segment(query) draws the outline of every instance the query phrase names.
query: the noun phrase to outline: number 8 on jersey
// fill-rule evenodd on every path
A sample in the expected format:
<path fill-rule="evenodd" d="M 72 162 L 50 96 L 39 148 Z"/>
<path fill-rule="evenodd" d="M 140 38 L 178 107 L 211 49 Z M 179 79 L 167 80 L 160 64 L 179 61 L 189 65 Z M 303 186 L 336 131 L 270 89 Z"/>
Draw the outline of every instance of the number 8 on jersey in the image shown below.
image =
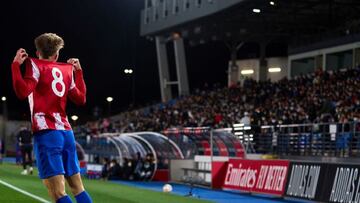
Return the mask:
<path fill-rule="evenodd" d="M 55 95 L 57 95 L 59 97 L 63 97 L 65 93 L 65 83 L 63 81 L 63 75 L 61 71 L 56 67 L 55 66 L 52 70 L 52 75 L 54 79 L 52 82 L 52 89 Z M 59 84 L 61 85 L 61 91 L 58 90 L 56 85 Z"/>

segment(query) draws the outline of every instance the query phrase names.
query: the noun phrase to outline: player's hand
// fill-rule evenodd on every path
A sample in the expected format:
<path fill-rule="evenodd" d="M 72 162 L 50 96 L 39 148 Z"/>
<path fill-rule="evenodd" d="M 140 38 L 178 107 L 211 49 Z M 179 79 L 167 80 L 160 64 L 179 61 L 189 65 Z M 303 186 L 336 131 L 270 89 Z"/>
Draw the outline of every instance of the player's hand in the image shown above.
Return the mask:
<path fill-rule="evenodd" d="M 71 58 L 66 62 L 72 64 L 74 68 L 75 71 L 80 70 L 82 70 L 79 59 L 75 58 Z"/>
<path fill-rule="evenodd" d="M 14 58 L 13 62 L 18 62 L 20 65 L 23 64 L 24 61 L 28 58 L 28 54 L 27 54 L 25 49 L 21 48 L 17 51 L 15 58 L 14 56 Z"/>

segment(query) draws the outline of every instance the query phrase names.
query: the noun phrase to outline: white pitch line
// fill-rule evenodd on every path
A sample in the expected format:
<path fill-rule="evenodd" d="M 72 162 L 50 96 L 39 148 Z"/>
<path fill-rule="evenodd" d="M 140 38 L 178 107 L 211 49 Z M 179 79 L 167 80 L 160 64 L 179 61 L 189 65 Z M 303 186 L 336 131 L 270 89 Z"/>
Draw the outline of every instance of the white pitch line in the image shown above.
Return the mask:
<path fill-rule="evenodd" d="M 1 184 L 12 189 L 17 191 L 34 199 L 38 200 L 43 203 L 50 203 L 49 201 L 42 198 L 38 196 L 32 194 L 19 188 L 12 185 L 4 181 L 0 180 L 0 184 Z"/>

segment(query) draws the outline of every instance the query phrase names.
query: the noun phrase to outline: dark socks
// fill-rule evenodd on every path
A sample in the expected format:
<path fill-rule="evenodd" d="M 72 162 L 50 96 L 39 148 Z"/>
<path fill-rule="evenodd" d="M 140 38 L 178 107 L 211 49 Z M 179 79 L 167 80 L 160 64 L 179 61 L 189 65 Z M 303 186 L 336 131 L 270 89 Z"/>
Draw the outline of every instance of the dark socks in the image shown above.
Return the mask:
<path fill-rule="evenodd" d="M 75 196 L 77 203 L 92 203 L 92 200 L 88 193 L 85 191 L 84 191 L 79 194 Z"/>
<path fill-rule="evenodd" d="M 67 195 L 65 196 L 64 196 L 57 200 L 56 203 L 72 203 L 72 202 L 69 196 Z"/>

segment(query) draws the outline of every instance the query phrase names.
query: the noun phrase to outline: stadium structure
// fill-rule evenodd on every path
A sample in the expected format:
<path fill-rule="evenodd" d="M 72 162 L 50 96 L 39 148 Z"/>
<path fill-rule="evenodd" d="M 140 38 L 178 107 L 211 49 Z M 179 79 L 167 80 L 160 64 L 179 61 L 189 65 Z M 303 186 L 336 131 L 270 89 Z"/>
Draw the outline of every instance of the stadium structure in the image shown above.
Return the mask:
<path fill-rule="evenodd" d="M 352 86 L 347 101 L 336 105 L 343 105 L 347 108 L 346 103 L 354 103 L 345 119 L 329 119 L 329 113 L 325 112 L 316 120 L 303 119 L 302 123 L 268 122 L 252 122 L 231 121 L 231 126 L 216 128 L 216 126 L 183 126 L 179 125 L 154 132 L 112 132 L 96 133 L 85 131 L 81 127 L 77 130 L 78 152 L 82 160 L 83 174 L 93 178 L 100 178 L 102 166 L 98 161 L 104 158 L 116 159 L 121 166 L 129 166 L 128 180 L 159 181 L 204 187 L 216 190 L 230 191 L 235 193 L 262 194 L 287 200 L 296 199 L 318 202 L 360 202 L 360 177 L 359 173 L 360 137 L 360 124 L 358 118 L 360 95 L 359 67 L 360 63 L 360 2 L 356 0 L 166 0 L 145 0 L 145 6 L 140 15 L 140 34 L 156 44 L 161 97 L 163 104 L 167 105 L 177 97 L 172 88 L 177 85 L 178 94 L 191 97 L 187 70 L 186 49 L 214 42 L 224 42 L 229 49 L 230 57 L 228 65 L 228 90 L 241 89 L 240 94 L 250 93 L 246 90 L 256 83 L 255 93 L 260 95 L 269 89 L 267 85 L 276 83 L 273 94 L 283 91 L 281 87 L 284 85 L 296 88 L 296 101 L 303 102 L 301 97 L 314 85 L 320 88 L 325 80 L 330 88 L 316 89 L 313 96 L 321 100 L 332 99 L 328 92 L 338 95 L 347 90 L 341 88 Z M 244 44 L 256 42 L 259 47 L 259 58 L 239 59 L 237 54 Z M 136 160 L 138 156 L 151 159 L 149 177 L 144 170 L 137 177 L 135 163 L 128 160 Z M 268 57 L 272 43 L 286 44 L 288 57 Z M 21 124 L 3 119 L 3 136 L 11 134 Z M 121 114 L 112 117 L 110 121 L 115 123 L 127 119 L 127 115 Z M 169 65 L 168 55 L 170 51 L 175 53 L 175 68 Z M 263 116 L 260 106 L 266 106 L 261 97 L 258 106 L 253 112 Z M 176 69 L 177 80 L 172 81 L 169 74 L 171 68 Z M 330 85 L 332 81 L 339 85 L 338 89 Z M 173 43 L 173 50 L 167 48 L 168 43 Z M 9 155 L 15 150 L 8 146 Z M 5 136 L 6 143 L 13 143 Z M 283 96 L 283 101 L 291 97 Z M 289 91 L 284 91 L 288 94 L 294 94 Z M 328 102 L 330 106 L 335 104 Z M 301 86 L 303 80 L 305 85 Z"/>
<path fill-rule="evenodd" d="M 179 94 L 189 94 L 188 86 L 184 41 L 192 46 L 221 41 L 227 44 L 231 54 L 228 72 L 228 83 L 230 88 L 233 84 L 242 83 L 250 78 L 256 81 L 268 81 L 277 82 L 284 78 L 292 79 L 321 72 L 333 73 L 340 70 L 344 72 L 358 68 L 360 60 L 359 49 L 359 14 L 357 10 L 360 5 L 358 1 L 315 0 L 295 1 L 241 0 L 223 1 L 209 0 L 155 1 L 147 0 L 141 16 L 141 35 L 155 40 L 157 51 L 161 93 L 163 101 L 172 98 L 171 85 L 178 84 Z M 275 154 L 286 159 L 287 163 L 275 159 L 273 163 L 262 160 L 247 160 L 231 159 L 224 163 L 212 162 L 212 187 L 252 192 L 271 193 L 289 197 L 328 202 L 339 202 L 343 201 L 358 202 L 355 193 L 349 195 L 350 189 L 340 188 L 339 184 L 348 184 L 350 179 L 358 183 L 359 179 L 353 172 L 359 170 L 358 166 L 348 164 L 353 162 L 353 158 L 337 159 L 342 155 L 355 157 L 358 150 L 359 123 L 355 122 L 307 124 L 247 126 L 234 124 L 232 131 L 244 143 L 247 152 L 261 152 L 265 154 Z M 244 44 L 255 41 L 259 46 L 259 58 L 245 59 L 237 59 L 237 52 Z M 176 62 L 177 81 L 169 81 L 169 70 L 166 43 L 173 43 Z M 268 46 L 275 42 L 286 43 L 288 47 L 288 57 L 267 57 L 269 51 Z M 277 185 L 279 190 L 276 191 L 273 177 L 284 175 L 283 184 Z M 251 169 L 257 174 L 252 183 Z M 277 167 L 277 171 L 271 171 L 270 167 Z M 328 161 L 326 157 L 333 157 L 332 161 Z M 347 178 L 339 180 L 345 173 Z"/>
<path fill-rule="evenodd" d="M 302 73 L 308 73 L 320 68 L 324 70 L 336 70 L 345 67 L 355 67 L 359 64 L 358 49 L 356 42 L 358 38 L 358 22 L 357 1 L 264 1 L 260 0 L 250 1 L 243 0 L 217 1 L 154 1 L 148 0 L 141 15 L 141 35 L 156 41 L 162 98 L 164 100 L 171 98 L 171 85 L 178 85 L 180 95 L 189 93 L 184 45 L 184 39 L 191 45 L 197 45 L 219 41 L 227 43 L 231 52 L 231 61 L 229 67 L 229 83 L 237 82 L 242 71 L 246 73 L 250 71 L 250 77 L 259 80 L 268 80 L 277 81 L 285 76 L 291 78 Z M 236 52 L 247 42 L 257 42 L 260 48 L 258 60 L 248 61 L 237 61 Z M 268 59 L 266 55 L 266 46 L 278 42 L 288 44 L 288 59 Z M 166 48 L 166 43 L 173 43 L 176 60 L 176 65 L 178 81 L 169 81 L 168 54 Z M 268 73 L 271 67 L 283 67 L 279 74 L 274 68 L 275 74 Z M 252 65 L 253 72 L 243 68 Z"/>

